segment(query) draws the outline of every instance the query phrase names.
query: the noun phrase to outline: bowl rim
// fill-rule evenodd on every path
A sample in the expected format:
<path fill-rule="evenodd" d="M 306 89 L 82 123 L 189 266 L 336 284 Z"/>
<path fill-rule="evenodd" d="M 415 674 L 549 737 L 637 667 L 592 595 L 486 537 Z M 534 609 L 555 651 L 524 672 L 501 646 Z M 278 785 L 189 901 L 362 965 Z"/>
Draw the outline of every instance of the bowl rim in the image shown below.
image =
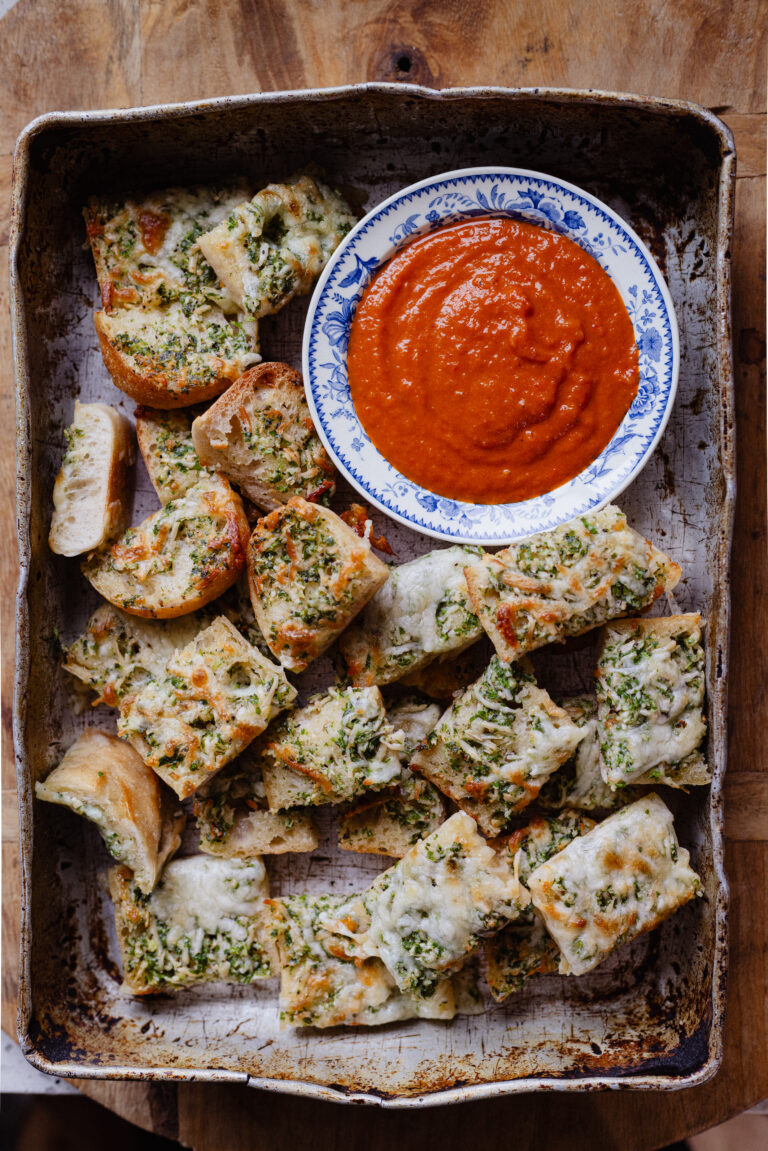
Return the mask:
<path fill-rule="evenodd" d="M 302 344 L 302 372 L 307 400 L 315 427 L 336 468 L 361 496 L 385 515 L 418 533 L 444 542 L 485 546 L 504 546 L 538 534 L 539 529 L 498 538 L 470 532 L 466 534 L 450 533 L 418 523 L 390 507 L 362 485 L 351 473 L 333 446 L 317 408 L 311 382 L 314 376 L 310 351 L 315 319 L 327 284 L 341 258 L 376 217 L 385 214 L 402 199 L 444 182 L 487 176 L 526 178 L 548 182 L 588 201 L 613 220 L 630 239 L 644 258 L 659 290 L 669 324 L 671 357 L 670 384 L 662 417 L 651 440 L 627 476 L 587 509 L 574 514 L 593 514 L 613 501 L 634 481 L 649 461 L 666 429 L 676 398 L 680 367 L 679 331 L 673 300 L 664 276 L 651 252 L 632 226 L 604 201 L 580 186 L 553 174 L 538 170 L 501 165 L 482 165 L 444 171 L 402 187 L 373 206 L 342 239 L 329 258 L 311 295 L 304 326 Z M 513 507 L 518 502 L 533 503 L 545 496 L 552 497 L 577 479 L 607 451 L 618 435 L 631 409 L 631 405 L 614 434 L 598 455 L 581 471 L 561 485 L 530 499 L 502 504 L 483 504 L 451 499 L 459 507 Z M 378 261 L 376 268 L 366 274 L 362 287 L 399 251 L 428 232 L 423 230 L 406 236 Z M 379 457 L 403 480 L 431 496 L 450 499 L 423 487 L 399 472 L 370 439 L 358 418 L 362 431 Z M 546 531 L 568 522 L 574 516 L 568 516 Z M 435 227 L 449 226 L 457 221 L 447 219 Z M 497 218 L 502 214 L 489 211 L 486 218 Z M 611 278 L 625 303 L 624 295 L 612 275 Z M 636 340 L 637 330 L 630 314 Z M 473 218 L 483 218 L 478 212 Z"/>

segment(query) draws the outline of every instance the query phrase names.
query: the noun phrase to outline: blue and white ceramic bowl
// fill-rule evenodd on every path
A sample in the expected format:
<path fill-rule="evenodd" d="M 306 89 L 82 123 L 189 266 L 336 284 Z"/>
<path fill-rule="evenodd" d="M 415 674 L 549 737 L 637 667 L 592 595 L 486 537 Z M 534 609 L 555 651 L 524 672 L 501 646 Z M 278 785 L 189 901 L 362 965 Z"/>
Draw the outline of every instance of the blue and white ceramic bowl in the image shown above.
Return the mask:
<path fill-rule="evenodd" d="M 310 408 L 321 437 L 337 467 L 368 502 L 418 532 L 454 542 L 502 545 L 551 528 L 610 502 L 638 475 L 661 437 L 673 404 L 679 369 L 678 331 L 671 298 L 657 265 L 636 233 L 610 208 L 578 187 L 546 174 L 521 169 L 490 167 L 451 171 L 406 187 L 378 205 L 345 237 L 320 278 L 309 307 L 303 343 L 303 372 Z M 508 504 L 475 504 L 452 500 L 428 491 L 405 477 L 377 450 L 361 426 L 350 396 L 346 359 L 350 327 L 358 301 L 375 271 L 410 241 L 441 226 L 480 216 L 512 217 L 534 223 L 568 236 L 591 254 L 614 280 L 632 320 L 639 349 L 640 383 L 635 400 L 611 441 L 597 458 L 574 479 L 534 499 Z"/>

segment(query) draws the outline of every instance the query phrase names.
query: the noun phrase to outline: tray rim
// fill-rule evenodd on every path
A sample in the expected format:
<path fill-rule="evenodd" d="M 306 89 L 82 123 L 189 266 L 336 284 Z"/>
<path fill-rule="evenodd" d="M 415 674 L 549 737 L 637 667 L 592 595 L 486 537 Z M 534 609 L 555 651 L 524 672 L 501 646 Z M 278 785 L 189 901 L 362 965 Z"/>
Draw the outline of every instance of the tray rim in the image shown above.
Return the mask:
<path fill-rule="evenodd" d="M 318 101 L 380 93 L 442 102 L 458 99 L 589 103 L 687 116 L 707 127 L 720 142 L 721 158 L 717 182 L 717 242 L 713 260 L 716 289 L 715 340 L 721 396 L 720 428 L 724 489 L 717 544 L 717 569 L 729 571 L 736 493 L 730 254 L 733 231 L 736 153 L 730 128 L 710 110 L 690 101 L 601 90 L 552 87 L 465 86 L 441 89 L 393 82 L 366 82 L 329 87 L 263 92 L 129 108 L 47 112 L 31 120 L 19 135 L 13 157 L 9 266 L 17 450 L 16 495 L 19 574 L 16 597 L 15 660 L 13 708 L 13 741 L 19 806 L 21 909 L 17 1034 L 24 1057 L 38 1070 L 65 1078 L 243 1083 L 264 1090 L 337 1102 L 374 1104 L 388 1109 L 433 1106 L 539 1091 L 651 1090 L 672 1092 L 703 1084 L 715 1075 L 722 1064 L 728 945 L 727 932 L 728 883 L 724 871 L 723 814 L 723 781 L 727 758 L 727 679 L 730 603 L 729 579 L 716 600 L 711 627 L 723 656 L 719 690 L 713 706 L 718 721 L 714 749 L 715 766 L 709 804 L 713 868 L 717 882 L 711 1008 L 707 1059 L 696 1071 L 677 1077 L 652 1072 L 624 1077 L 593 1074 L 565 1079 L 529 1077 L 447 1088 L 416 1095 L 344 1090 L 301 1079 L 263 1078 L 221 1068 L 183 1070 L 166 1067 L 107 1066 L 48 1060 L 36 1049 L 29 1029 L 33 1009 L 30 902 L 33 837 L 32 788 L 25 743 L 30 621 L 27 601 L 31 556 L 31 411 L 24 302 L 18 268 L 27 200 L 29 154 L 32 141 L 49 129 L 119 123 L 165 121 L 267 104 Z"/>

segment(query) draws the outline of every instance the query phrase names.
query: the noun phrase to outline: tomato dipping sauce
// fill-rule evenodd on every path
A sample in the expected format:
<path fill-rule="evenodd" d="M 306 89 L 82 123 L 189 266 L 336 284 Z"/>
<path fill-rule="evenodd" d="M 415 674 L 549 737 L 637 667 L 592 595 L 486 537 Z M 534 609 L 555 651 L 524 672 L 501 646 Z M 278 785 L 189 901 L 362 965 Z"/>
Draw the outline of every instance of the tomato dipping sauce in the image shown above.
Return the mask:
<path fill-rule="evenodd" d="M 351 328 L 347 361 L 352 400 L 362 424 L 375 446 L 403 475 L 436 494 L 474 503 L 518 502 L 551 490 L 583 471 L 609 442 L 635 398 L 639 384 L 638 352 L 630 317 L 614 283 L 593 257 L 568 238 L 524 222 L 486 217 L 471 222 L 446 226 L 412 242 L 376 273 L 359 303 Z"/>

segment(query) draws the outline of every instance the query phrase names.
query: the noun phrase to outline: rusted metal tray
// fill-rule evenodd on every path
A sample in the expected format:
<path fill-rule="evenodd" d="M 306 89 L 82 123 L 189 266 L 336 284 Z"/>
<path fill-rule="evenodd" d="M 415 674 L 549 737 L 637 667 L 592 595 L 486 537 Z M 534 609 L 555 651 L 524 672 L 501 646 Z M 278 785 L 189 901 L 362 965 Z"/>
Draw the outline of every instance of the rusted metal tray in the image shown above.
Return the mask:
<path fill-rule="evenodd" d="M 60 1076 L 231 1081 L 336 1100 L 412 1106 L 534 1090 L 675 1089 L 706 1081 L 720 1065 L 725 994 L 727 885 L 723 874 L 722 785 L 725 763 L 730 541 L 733 511 L 733 391 L 729 317 L 729 259 L 735 155 L 728 129 L 707 111 L 691 104 L 590 92 L 484 89 L 443 91 L 381 84 L 319 91 L 258 95 L 159 108 L 46 115 L 29 126 L 19 141 L 15 167 L 12 279 L 18 410 L 20 580 L 15 725 L 21 825 L 23 907 L 19 1031 L 23 1051 L 37 1067 Z M 245 172 L 258 184 L 315 165 L 364 208 L 403 186 L 443 170 L 492 163 L 544 170 L 584 186 L 624 216 L 646 241 L 667 277 L 680 325 L 682 364 L 677 402 L 665 435 L 646 469 L 620 500 L 632 523 L 671 553 L 686 573 L 675 594 L 681 610 L 700 609 L 707 622 L 709 739 L 714 785 L 672 797 L 679 833 L 703 879 L 706 896 L 584 978 L 540 977 L 504 1006 L 446 1024 L 423 1021 L 374 1029 L 279 1032 L 274 981 L 251 988 L 207 988 L 140 1001 L 122 995 L 108 898 L 104 891 L 105 853 L 95 829 L 60 808 L 32 802 L 33 781 L 48 772 L 88 718 L 73 715 L 58 646 L 74 637 L 96 600 L 73 562 L 53 556 L 47 546 L 52 487 L 75 397 L 105 399 L 131 413 L 132 403 L 113 388 L 102 363 L 92 322 L 96 285 L 79 211 L 90 191 L 213 180 Z M 337 852 L 327 826 L 317 853 L 269 860 L 273 892 L 361 888 L 389 861 Z M 594 656 L 594 637 L 537 657 L 540 675 L 553 692 L 587 684 Z M 262 326 L 264 356 L 299 364 L 304 309 L 296 304 Z M 431 541 L 379 519 L 401 562 L 431 548 Z M 139 468 L 135 514 L 156 506 L 147 480 Z M 311 687 L 330 672 L 323 663 L 302 684 Z"/>

